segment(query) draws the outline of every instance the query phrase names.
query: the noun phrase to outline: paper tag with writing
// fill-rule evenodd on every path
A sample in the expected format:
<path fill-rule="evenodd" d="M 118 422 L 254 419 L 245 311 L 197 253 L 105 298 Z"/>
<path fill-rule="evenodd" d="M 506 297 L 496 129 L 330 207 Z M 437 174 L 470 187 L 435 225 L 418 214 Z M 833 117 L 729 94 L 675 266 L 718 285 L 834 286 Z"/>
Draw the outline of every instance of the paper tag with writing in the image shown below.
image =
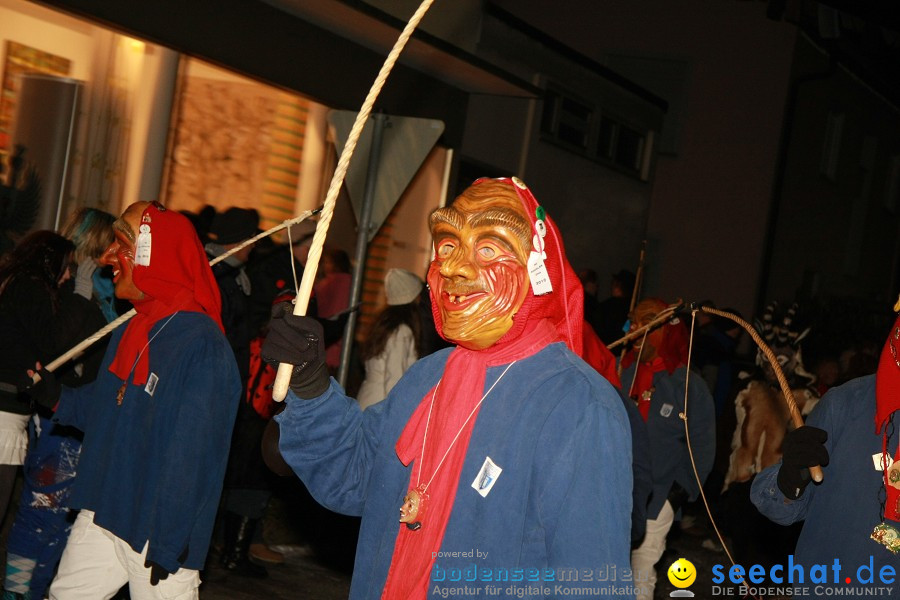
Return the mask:
<path fill-rule="evenodd" d="M 148 378 L 148 381 L 145 387 L 144 391 L 151 396 L 153 396 L 156 387 L 159 379 L 157 375 L 151 372 Z"/>
<path fill-rule="evenodd" d="M 141 224 L 139 230 L 139 234 L 137 238 L 135 254 L 135 265 L 146 266 L 150 266 L 151 250 L 151 237 L 150 226 L 146 224 Z"/>
<path fill-rule="evenodd" d="M 486 497 L 492 488 L 503 469 L 493 463 L 490 457 L 486 457 L 484 462 L 478 474 L 470 486 L 477 491 L 482 497 Z"/>
<path fill-rule="evenodd" d="M 529 256 L 527 268 L 528 270 L 533 292 L 535 296 L 544 295 L 553 291 L 548 272 L 543 259 L 540 253 L 532 251 Z"/>
<path fill-rule="evenodd" d="M 883 471 L 883 465 L 885 463 L 889 469 L 893 463 L 893 459 L 887 454 L 883 454 L 879 452 L 872 455 L 873 462 L 875 470 L 879 471 Z M 882 461 L 882 456 L 884 459 L 884 463 Z"/>

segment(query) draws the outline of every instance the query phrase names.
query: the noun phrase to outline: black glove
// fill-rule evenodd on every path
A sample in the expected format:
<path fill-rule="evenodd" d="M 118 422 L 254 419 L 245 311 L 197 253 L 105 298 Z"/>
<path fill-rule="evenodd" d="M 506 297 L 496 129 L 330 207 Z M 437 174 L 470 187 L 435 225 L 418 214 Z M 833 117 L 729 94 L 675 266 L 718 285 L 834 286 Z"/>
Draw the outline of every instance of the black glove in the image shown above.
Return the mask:
<path fill-rule="evenodd" d="M 348 322 L 351 310 L 339 313 L 336 317 L 326 319 L 318 318 L 317 320 L 323 328 L 324 337 L 323 335 L 324 345 L 327 347 L 336 342 L 342 339 L 345 327 Z"/>
<path fill-rule="evenodd" d="M 292 315 L 292 306 L 288 303 L 279 303 L 274 307 L 268 333 L 261 349 L 261 357 L 269 364 L 286 363 L 294 365 L 290 382 L 290 389 L 300 398 L 310 399 L 319 396 L 327 390 L 330 384 L 330 378 L 325 361 L 324 336 L 321 324 L 315 318 Z"/>
<path fill-rule="evenodd" d="M 145 562 L 144 567 L 151 570 L 150 577 L 150 582 L 152 586 L 156 586 L 161 581 L 167 579 L 170 573 L 166 568 L 155 562 L 148 559 Z M 189 544 L 182 552 L 177 559 L 179 564 L 183 563 L 187 558 L 189 551 Z"/>
<path fill-rule="evenodd" d="M 689 492 L 682 487 L 678 482 L 673 482 L 668 495 L 667 498 L 674 512 L 677 513 L 687 502 L 689 498 Z"/>
<path fill-rule="evenodd" d="M 167 569 L 152 561 L 146 559 L 144 566 L 151 570 L 150 577 L 150 582 L 151 586 L 156 586 L 161 581 L 166 579 L 170 573 Z"/>
<path fill-rule="evenodd" d="M 53 373 L 44 368 L 42 368 L 37 371 L 41 378 L 38 383 L 34 383 L 32 377 L 25 374 L 19 386 L 19 392 L 29 398 L 32 403 L 51 411 L 55 408 L 61 395 L 62 387 Z"/>
<path fill-rule="evenodd" d="M 782 445 L 783 451 L 782 463 L 777 476 L 777 485 L 786 498 L 793 500 L 799 498 L 811 480 L 808 467 L 817 465 L 825 467 L 829 462 L 829 456 L 824 444 L 827 439 L 827 432 L 821 429 L 809 426 L 802 426 L 786 434 Z"/>

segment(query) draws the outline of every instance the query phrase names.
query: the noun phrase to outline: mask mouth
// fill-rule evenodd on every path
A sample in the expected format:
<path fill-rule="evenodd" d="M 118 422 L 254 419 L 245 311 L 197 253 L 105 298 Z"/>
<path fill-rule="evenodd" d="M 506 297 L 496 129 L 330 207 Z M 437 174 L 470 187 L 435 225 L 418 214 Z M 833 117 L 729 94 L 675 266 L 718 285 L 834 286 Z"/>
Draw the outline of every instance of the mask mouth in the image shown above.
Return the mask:
<path fill-rule="evenodd" d="M 442 293 L 443 303 L 449 310 L 461 310 L 470 306 L 487 296 L 487 293 L 483 291 L 470 291 L 466 293 L 451 293 L 446 291 Z"/>

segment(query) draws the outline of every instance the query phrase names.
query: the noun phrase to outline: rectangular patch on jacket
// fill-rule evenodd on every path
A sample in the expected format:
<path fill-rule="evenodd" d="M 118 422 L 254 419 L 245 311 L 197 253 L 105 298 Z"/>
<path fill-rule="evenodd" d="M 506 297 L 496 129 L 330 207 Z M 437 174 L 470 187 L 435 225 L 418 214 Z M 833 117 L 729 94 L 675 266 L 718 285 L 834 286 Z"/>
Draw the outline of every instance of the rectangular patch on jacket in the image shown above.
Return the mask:
<path fill-rule="evenodd" d="M 159 379 L 156 374 L 151 372 L 148 378 L 148 381 L 145 387 L 145 392 L 152 396 L 153 396 L 156 387 Z"/>
<path fill-rule="evenodd" d="M 484 462 L 478 474 L 470 486 L 477 491 L 482 497 L 486 497 L 492 488 L 503 469 L 493 463 L 490 457 L 486 457 Z"/>

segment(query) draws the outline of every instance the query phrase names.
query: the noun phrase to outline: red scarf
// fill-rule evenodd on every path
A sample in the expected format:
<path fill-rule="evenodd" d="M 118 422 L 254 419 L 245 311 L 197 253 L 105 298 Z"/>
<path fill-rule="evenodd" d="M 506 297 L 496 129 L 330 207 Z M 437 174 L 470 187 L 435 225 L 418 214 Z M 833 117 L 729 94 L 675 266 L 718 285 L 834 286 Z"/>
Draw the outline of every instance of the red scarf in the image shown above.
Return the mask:
<path fill-rule="evenodd" d="M 621 387 L 620 377 L 617 372 L 615 357 L 594 331 L 592 327 L 588 324 L 584 324 L 582 328 L 583 336 L 583 354 L 582 358 L 616 388 Z"/>
<path fill-rule="evenodd" d="M 900 361 L 900 320 L 899 314 L 884 344 L 876 374 L 876 410 L 875 421 L 876 433 L 882 432 L 891 414 L 900 409 Z"/>
<path fill-rule="evenodd" d="M 152 242 L 150 264 L 146 266 L 135 265 L 133 272 L 134 285 L 146 295 L 143 300 L 133 303 L 138 314 L 130 320 L 120 342 L 109 370 L 125 381 L 134 373 L 132 383 L 139 385 L 146 383 L 149 373 L 149 333 L 155 323 L 179 311 L 202 312 L 211 317 L 221 329 L 221 302 L 218 287 L 201 244 L 194 228 L 186 217 L 175 211 L 170 211 L 153 202 L 143 213 L 141 223 L 149 225 Z"/>
<path fill-rule="evenodd" d="M 876 433 L 883 434 L 883 455 L 890 455 L 893 449 L 888 447 L 888 432 L 885 427 L 893 413 L 900 409 L 900 315 L 891 328 L 881 354 L 876 374 L 876 408 L 875 421 Z M 889 469 L 883 468 L 883 475 L 886 494 L 885 509 L 885 518 L 895 521 L 900 520 L 900 512 L 897 508 L 900 501 L 900 489 L 893 487 L 888 480 Z M 900 460 L 900 446 L 893 456 L 894 461 Z"/>
<path fill-rule="evenodd" d="M 638 409 L 646 422 L 649 414 L 650 397 L 644 398 L 644 392 L 648 391 L 652 386 L 655 373 L 665 370 L 670 374 L 687 363 L 689 336 L 685 325 L 679 318 L 674 318 L 665 323 L 660 325 L 662 336 L 656 356 L 651 362 L 643 361 L 636 366 L 635 378 L 629 390 L 629 396 L 637 402 Z M 635 350 L 631 349 L 623 358 L 622 363 L 623 369 L 628 367 L 636 361 Z M 661 299 L 652 298 L 641 302 L 653 301 L 656 305 L 657 314 L 669 306 Z"/>
<path fill-rule="evenodd" d="M 426 394 L 408 422 L 396 445 L 397 455 L 404 464 L 414 461 L 409 487 L 428 482 L 449 446 L 450 450 L 429 486 L 422 528 L 414 532 L 398 523 L 398 533 L 382 598 L 393 600 L 419 599 L 427 596 L 429 575 L 434 561 L 433 554 L 439 550 L 452 509 L 471 435 L 477 416 L 477 411 L 461 431 L 461 426 L 485 393 L 485 373 L 488 367 L 501 365 L 533 355 L 550 343 L 563 340 L 574 353 L 582 355 L 583 293 L 580 282 L 566 258 L 562 241 L 555 223 L 539 207 L 533 195 L 517 180 L 504 178 L 499 180 L 513 187 L 524 206 L 534 233 L 537 216 L 543 216 L 547 234 L 545 238 L 546 267 L 554 291 L 536 297 L 529 286 L 525 300 L 513 319 L 513 327 L 496 343 L 486 350 L 474 351 L 458 347 L 450 354 L 440 384 Z M 434 400 L 423 465 L 419 463 L 433 393 Z M 432 308 L 438 332 L 443 335 L 441 313 L 433 296 Z M 451 448 L 450 443 L 458 431 L 460 436 Z"/>

